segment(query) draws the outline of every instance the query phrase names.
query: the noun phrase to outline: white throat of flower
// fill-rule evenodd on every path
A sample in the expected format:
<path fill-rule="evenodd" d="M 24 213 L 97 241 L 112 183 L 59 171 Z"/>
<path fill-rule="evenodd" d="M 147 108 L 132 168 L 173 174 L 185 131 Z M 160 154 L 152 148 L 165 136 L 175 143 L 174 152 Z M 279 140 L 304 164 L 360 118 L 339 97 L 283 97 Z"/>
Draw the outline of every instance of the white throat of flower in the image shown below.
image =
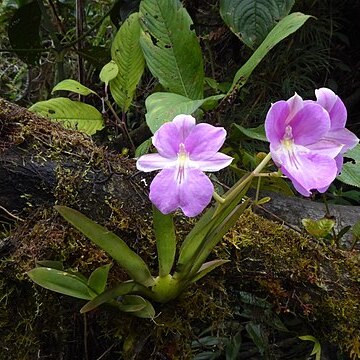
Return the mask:
<path fill-rule="evenodd" d="M 292 132 L 292 128 L 290 125 L 286 126 L 285 133 L 282 140 L 281 139 L 282 148 L 285 154 L 288 158 L 290 164 L 294 167 L 298 169 L 299 167 L 299 163 L 296 157 L 296 153 L 293 135 Z"/>
<path fill-rule="evenodd" d="M 184 143 L 180 143 L 179 146 L 179 150 L 177 154 L 177 172 L 176 179 L 179 185 L 180 185 L 185 178 L 186 173 L 185 168 L 186 170 L 189 160 L 189 153 L 186 151 Z"/>

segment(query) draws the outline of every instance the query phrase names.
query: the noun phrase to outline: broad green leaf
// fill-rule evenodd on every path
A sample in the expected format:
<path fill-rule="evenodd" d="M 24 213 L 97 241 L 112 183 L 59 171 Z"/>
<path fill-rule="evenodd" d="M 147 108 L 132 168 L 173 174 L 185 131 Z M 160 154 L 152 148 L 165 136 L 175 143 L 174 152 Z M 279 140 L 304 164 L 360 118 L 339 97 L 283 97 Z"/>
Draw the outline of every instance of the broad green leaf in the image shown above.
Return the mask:
<path fill-rule="evenodd" d="M 351 231 L 355 238 L 356 239 L 360 239 L 360 220 L 358 221 L 351 227 Z"/>
<path fill-rule="evenodd" d="M 68 91 L 76 93 L 82 95 L 86 96 L 90 94 L 95 94 L 97 93 L 78 82 L 72 79 L 65 79 L 59 83 L 53 88 L 52 93 L 52 94 L 56 91 Z"/>
<path fill-rule="evenodd" d="M 122 25 L 114 38 L 111 49 L 111 53 L 112 59 L 116 64 L 118 68 L 118 72 L 116 77 L 110 81 L 110 90 L 114 99 L 123 112 L 126 112 L 129 108 L 134 97 L 136 88 L 144 71 L 145 63 L 144 57 L 139 42 L 140 32 L 139 15 L 138 13 L 134 13 L 127 18 Z"/>
<path fill-rule="evenodd" d="M 166 90 L 193 99 L 203 99 L 204 70 L 201 49 L 195 33 L 191 28 L 193 23 L 189 15 L 179 0 L 143 0 L 140 5 L 140 21 L 142 30 L 140 41 L 147 64 L 151 72 L 159 81 Z"/>
<path fill-rule="evenodd" d="M 257 47 L 265 38 L 269 32 L 277 23 L 281 19 L 289 13 L 296 0 L 221 0 L 220 5 L 220 14 L 224 21 L 235 35 L 239 37 L 245 44 L 251 48 Z"/>
<path fill-rule="evenodd" d="M 308 233 L 313 236 L 319 238 L 323 238 L 327 236 L 331 232 L 335 225 L 335 220 L 326 218 L 323 218 L 318 220 L 308 219 L 302 219 L 302 223 Z"/>
<path fill-rule="evenodd" d="M 100 72 L 99 77 L 101 81 L 108 85 L 108 83 L 116 77 L 119 71 L 118 67 L 114 60 L 111 60 L 111 61 L 104 65 Z"/>
<path fill-rule="evenodd" d="M 31 270 L 27 273 L 31 280 L 43 287 L 50 290 L 67 295 L 78 298 L 88 300 L 92 299 L 91 290 L 83 280 L 77 276 L 66 272 L 55 269 L 42 267 L 38 267 Z"/>
<path fill-rule="evenodd" d="M 138 158 L 143 155 L 148 153 L 150 148 L 152 144 L 152 140 L 151 138 L 146 140 L 136 148 L 135 153 L 135 158 Z"/>
<path fill-rule="evenodd" d="M 88 280 L 88 286 L 92 289 L 98 294 L 99 294 L 105 291 L 109 271 L 111 267 L 111 264 L 110 264 L 99 267 L 92 272 Z"/>
<path fill-rule="evenodd" d="M 244 127 L 237 124 L 233 124 L 233 126 L 243 134 L 248 137 L 248 138 L 266 142 L 268 141 L 266 137 L 264 125 L 259 125 L 258 127 L 252 128 L 244 128 Z"/>
<path fill-rule="evenodd" d="M 122 239 L 102 226 L 96 223 L 81 213 L 73 209 L 63 206 L 55 206 L 56 210 L 71 224 L 107 253 L 120 264 L 133 280 L 146 286 L 150 286 L 154 284 L 154 281 L 146 264 L 136 253 L 132 251 Z"/>
<path fill-rule="evenodd" d="M 310 341 L 314 342 L 314 346 L 310 355 L 315 355 L 315 359 L 318 360 L 322 359 L 321 358 L 321 345 L 318 340 L 314 337 L 310 335 L 305 335 L 307 336 L 299 336 L 299 337 L 301 340 Z"/>
<path fill-rule="evenodd" d="M 247 81 L 252 72 L 272 48 L 285 38 L 299 29 L 311 16 L 307 15 L 297 12 L 295 12 L 287 16 L 281 20 L 279 22 L 270 32 L 265 39 L 248 60 L 237 72 L 234 78 L 233 83 L 229 91 L 230 94 L 235 88 L 238 89 L 242 87 Z"/>
<path fill-rule="evenodd" d="M 159 268 L 159 276 L 162 277 L 167 276 L 170 272 L 173 266 L 175 256 L 176 248 L 176 241 L 175 230 L 173 222 L 173 218 L 172 214 L 165 215 L 160 212 L 154 205 L 153 207 L 153 223 L 156 240 L 157 251 Z"/>
<path fill-rule="evenodd" d="M 90 311 L 105 303 L 111 303 L 112 300 L 120 296 L 123 296 L 135 292 L 140 293 L 146 295 L 148 295 L 152 292 L 147 288 L 143 286 L 132 281 L 128 281 L 119 284 L 113 288 L 106 291 L 97 296 L 83 306 L 80 312 L 83 313 Z"/>
<path fill-rule="evenodd" d="M 184 96 L 172 93 L 157 92 L 147 97 L 145 103 L 147 111 L 146 116 L 146 122 L 153 134 L 166 122 L 172 121 L 175 116 L 181 114 L 185 114 L 189 115 L 194 113 L 198 109 L 207 102 L 221 99 L 226 95 L 219 95 L 211 96 L 205 99 L 197 100 L 193 100 Z"/>
<path fill-rule="evenodd" d="M 60 97 L 44 101 L 38 102 L 31 106 L 29 110 L 49 118 L 54 121 L 60 122 L 65 127 L 81 131 L 89 135 L 93 135 L 98 131 L 104 128 L 104 122 L 101 113 L 95 108 L 87 104 L 75 101 L 65 98 Z"/>
<path fill-rule="evenodd" d="M 216 268 L 230 261 L 231 260 L 225 260 L 217 259 L 219 260 L 215 260 L 204 263 L 200 268 L 196 274 L 190 281 L 193 283 L 197 281 L 203 277 Z"/>
<path fill-rule="evenodd" d="M 344 155 L 344 157 L 350 158 L 356 161 L 356 162 L 360 162 L 360 144 L 358 144 L 352 149 L 347 151 Z"/>
<path fill-rule="evenodd" d="M 348 162 L 343 165 L 343 167 L 341 173 L 337 178 L 339 180 L 346 184 L 351 185 L 356 187 L 360 187 L 360 162 L 354 163 Z"/>

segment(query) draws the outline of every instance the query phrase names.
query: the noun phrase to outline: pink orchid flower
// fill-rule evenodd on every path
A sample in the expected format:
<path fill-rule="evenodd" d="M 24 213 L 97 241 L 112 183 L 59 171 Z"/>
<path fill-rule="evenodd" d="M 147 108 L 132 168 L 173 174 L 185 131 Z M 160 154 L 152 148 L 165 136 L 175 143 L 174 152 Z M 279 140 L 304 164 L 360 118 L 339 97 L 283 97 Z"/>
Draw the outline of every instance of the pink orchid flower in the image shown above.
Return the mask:
<path fill-rule="evenodd" d="M 150 199 L 162 213 L 167 214 L 180 208 L 186 216 L 192 217 L 201 213 L 211 200 L 214 188 L 209 178 L 203 173 L 217 171 L 229 165 L 233 159 L 229 156 L 218 152 L 225 140 L 226 132 L 224 128 L 211 126 L 205 123 L 196 124 L 194 118 L 189 115 L 178 115 L 173 120 L 162 125 L 152 138 L 152 142 L 159 153 L 143 155 L 136 162 L 137 169 L 146 172 L 163 169 L 156 175 L 150 186 Z"/>
<path fill-rule="evenodd" d="M 311 196 L 311 190 L 315 189 L 324 193 L 341 170 L 343 162 L 343 153 L 356 146 L 359 140 L 353 133 L 344 128 L 347 116 L 346 108 L 340 98 L 328 88 L 322 88 L 315 91 L 318 101 L 304 100 L 296 94 L 287 101 L 278 101 L 272 105 L 266 117 L 265 126 L 266 135 L 269 141 L 272 158 L 283 174 L 290 178 L 297 191 L 305 196 Z"/>

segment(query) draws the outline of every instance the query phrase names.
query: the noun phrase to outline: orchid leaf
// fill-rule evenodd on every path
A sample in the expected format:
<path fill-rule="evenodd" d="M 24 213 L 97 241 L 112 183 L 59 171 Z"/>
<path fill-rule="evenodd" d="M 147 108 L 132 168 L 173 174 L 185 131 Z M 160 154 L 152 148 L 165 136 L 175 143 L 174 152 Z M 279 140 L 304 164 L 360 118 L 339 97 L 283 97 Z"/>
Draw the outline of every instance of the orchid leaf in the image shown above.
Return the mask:
<path fill-rule="evenodd" d="M 117 65 L 118 71 L 117 75 L 110 82 L 110 90 L 114 99 L 123 112 L 127 112 L 133 100 L 137 86 L 143 74 L 145 66 L 145 60 L 139 42 L 140 34 L 139 13 L 133 13 L 126 19 L 118 31 L 112 43 L 111 52 L 112 59 L 115 63 Z"/>
<path fill-rule="evenodd" d="M 102 226 L 96 223 L 81 213 L 73 209 L 63 206 L 55 206 L 56 210 L 71 224 L 107 253 L 120 264 L 133 280 L 146 286 L 150 286 L 153 285 L 154 281 L 146 264 L 136 253 L 132 251 L 122 239 Z"/>
<path fill-rule="evenodd" d="M 107 290 L 94 298 L 82 307 L 83 308 L 79 312 L 84 313 L 92 310 L 105 303 L 110 302 L 117 297 L 126 295 L 132 292 L 141 292 L 142 294 L 149 295 L 150 290 L 143 286 L 134 282 L 134 281 L 130 280 L 130 281 L 123 282 L 111 289 Z"/>
<path fill-rule="evenodd" d="M 38 260 L 37 262 L 36 260 L 36 265 L 40 267 L 44 267 L 56 269 L 62 271 L 64 270 L 63 262 L 62 261 L 44 260 Z"/>
<path fill-rule="evenodd" d="M 95 94 L 97 93 L 87 87 L 76 81 L 72 79 L 65 79 L 59 83 L 53 88 L 52 93 L 52 94 L 57 91 L 68 91 L 76 93 L 82 95 L 86 96 L 90 94 Z"/>
<path fill-rule="evenodd" d="M 297 12 L 295 12 L 287 16 L 280 20 L 277 24 L 270 32 L 265 39 L 243 66 L 236 73 L 231 87 L 229 93 L 233 91 L 242 87 L 247 81 L 252 72 L 272 48 L 284 39 L 299 29 L 311 16 L 307 15 Z"/>
<path fill-rule="evenodd" d="M 63 294 L 71 296 L 77 298 L 88 300 L 92 299 L 96 294 L 91 290 L 83 279 L 75 275 L 68 272 L 62 271 L 56 269 L 43 267 L 38 267 L 31 270 L 27 273 L 31 280 L 37 284 L 47 289 Z"/>
<path fill-rule="evenodd" d="M 198 109 L 203 106 L 212 101 L 217 101 L 223 98 L 226 95 L 219 95 L 211 96 L 207 98 L 199 100 L 193 100 L 184 96 L 172 93 L 157 92 L 147 97 L 145 103 L 147 111 L 146 116 L 146 122 L 153 134 L 166 122 L 172 121 L 175 116 L 181 114 L 191 115 Z"/>
<path fill-rule="evenodd" d="M 37 102 L 28 109 L 50 119 L 61 123 L 64 127 L 81 131 L 89 135 L 93 135 L 98 131 L 104 128 L 104 122 L 101 113 L 95 108 L 93 106 L 66 98 L 59 97 L 44 101 Z"/>
<path fill-rule="evenodd" d="M 220 14 L 224 21 L 235 35 L 239 37 L 245 44 L 251 48 L 254 48 L 261 43 L 269 32 L 276 24 L 280 19 L 289 14 L 290 11 L 296 0 L 220 0 Z"/>
<path fill-rule="evenodd" d="M 197 281 L 203 277 L 216 268 L 230 261 L 231 260 L 227 260 L 217 259 L 219 260 L 215 260 L 204 263 L 200 268 L 196 274 L 191 280 L 192 284 L 193 283 Z"/>
<path fill-rule="evenodd" d="M 191 99 L 203 99 L 204 72 L 201 48 L 195 32 L 192 28 L 193 23 L 188 13 L 179 0 L 143 0 L 140 4 L 140 21 L 142 30 L 140 42 L 146 61 L 148 67 L 153 75 L 167 91 L 182 95 Z"/>
<path fill-rule="evenodd" d="M 117 306 L 121 311 L 125 312 L 130 313 L 135 316 L 142 318 L 155 318 L 155 311 L 152 305 L 149 301 L 138 295 L 125 295 L 118 300 Z"/>
<path fill-rule="evenodd" d="M 233 227 L 238 220 L 241 214 L 248 208 L 249 199 L 240 204 L 236 206 L 229 215 L 218 224 L 207 234 L 198 251 L 197 250 L 197 255 L 193 261 L 191 270 L 189 274 L 193 274 L 199 271 L 199 270 L 213 249 L 222 239 L 224 235 L 228 232 L 231 227 Z"/>
<path fill-rule="evenodd" d="M 154 205 L 153 207 L 153 223 L 156 240 L 158 258 L 159 268 L 159 276 L 162 277 L 167 276 L 170 272 L 173 266 L 175 256 L 176 246 L 176 241 L 175 230 L 173 222 L 173 218 L 172 214 L 166 215 L 162 214 Z"/>
<path fill-rule="evenodd" d="M 148 153 L 152 144 L 152 139 L 150 138 L 146 140 L 137 147 L 135 151 L 135 158 L 138 158 L 143 155 Z"/>
<path fill-rule="evenodd" d="M 315 360 L 320 360 L 321 358 L 321 345 L 318 340 L 314 337 L 310 335 L 306 335 L 304 336 L 299 336 L 300 339 L 306 341 L 312 341 L 314 344 L 314 346 L 310 355 L 310 356 L 315 355 Z"/>
<path fill-rule="evenodd" d="M 111 267 L 111 264 L 110 264 L 99 267 L 92 272 L 88 280 L 88 286 L 93 289 L 96 293 L 100 294 L 100 293 L 104 292 L 106 285 L 109 271 Z"/>
<path fill-rule="evenodd" d="M 111 60 L 111 61 L 104 65 L 100 72 L 99 77 L 101 81 L 108 85 L 108 83 L 116 77 L 119 71 L 118 67 L 115 61 L 113 60 Z"/>
<path fill-rule="evenodd" d="M 247 174 L 237 182 L 237 186 L 232 187 L 234 190 L 229 190 L 225 195 L 229 198 L 224 206 L 220 204 L 207 210 L 203 216 L 198 221 L 194 227 L 186 237 L 180 249 L 179 258 L 177 264 L 177 276 L 181 278 L 187 276 L 196 258 L 199 254 L 210 232 L 222 223 L 234 209 L 240 201 L 245 195 L 250 185 L 252 177 Z M 202 264 L 202 262 L 198 267 L 195 272 L 199 269 Z M 206 259 L 207 255 L 203 260 L 203 263 Z"/>

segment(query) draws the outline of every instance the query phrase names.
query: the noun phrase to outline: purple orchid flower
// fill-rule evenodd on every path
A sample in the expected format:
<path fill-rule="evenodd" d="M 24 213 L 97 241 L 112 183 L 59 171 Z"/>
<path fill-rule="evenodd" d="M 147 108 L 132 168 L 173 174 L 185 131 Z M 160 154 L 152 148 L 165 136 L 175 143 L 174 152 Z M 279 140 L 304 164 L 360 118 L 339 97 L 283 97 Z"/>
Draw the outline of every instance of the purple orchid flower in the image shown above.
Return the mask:
<path fill-rule="evenodd" d="M 146 172 L 163 169 L 153 180 L 150 186 L 150 199 L 162 213 L 167 214 L 181 208 L 185 215 L 191 217 L 198 215 L 210 203 L 214 189 L 210 179 L 202 172 L 207 171 L 217 171 L 229 165 L 233 159 L 229 156 L 218 152 L 225 140 L 226 132 L 224 128 L 211 126 L 205 123 L 195 124 L 195 119 L 189 115 L 178 115 L 170 122 L 165 123 L 155 133 L 152 139 L 152 143 L 157 149 L 159 153 L 143 155 L 136 162 L 137 169 Z"/>
<path fill-rule="evenodd" d="M 305 196 L 310 196 L 312 188 L 324 193 L 341 170 L 343 161 L 343 153 L 355 146 L 359 140 L 355 135 L 345 128 L 347 114 L 345 106 L 338 96 L 329 89 L 322 88 L 315 91 L 318 101 L 304 100 L 296 94 L 287 101 L 278 101 L 272 105 L 266 117 L 265 126 L 266 135 L 270 143 L 270 151 L 275 164 L 279 167 L 283 174 L 290 178 L 297 191 Z"/>

